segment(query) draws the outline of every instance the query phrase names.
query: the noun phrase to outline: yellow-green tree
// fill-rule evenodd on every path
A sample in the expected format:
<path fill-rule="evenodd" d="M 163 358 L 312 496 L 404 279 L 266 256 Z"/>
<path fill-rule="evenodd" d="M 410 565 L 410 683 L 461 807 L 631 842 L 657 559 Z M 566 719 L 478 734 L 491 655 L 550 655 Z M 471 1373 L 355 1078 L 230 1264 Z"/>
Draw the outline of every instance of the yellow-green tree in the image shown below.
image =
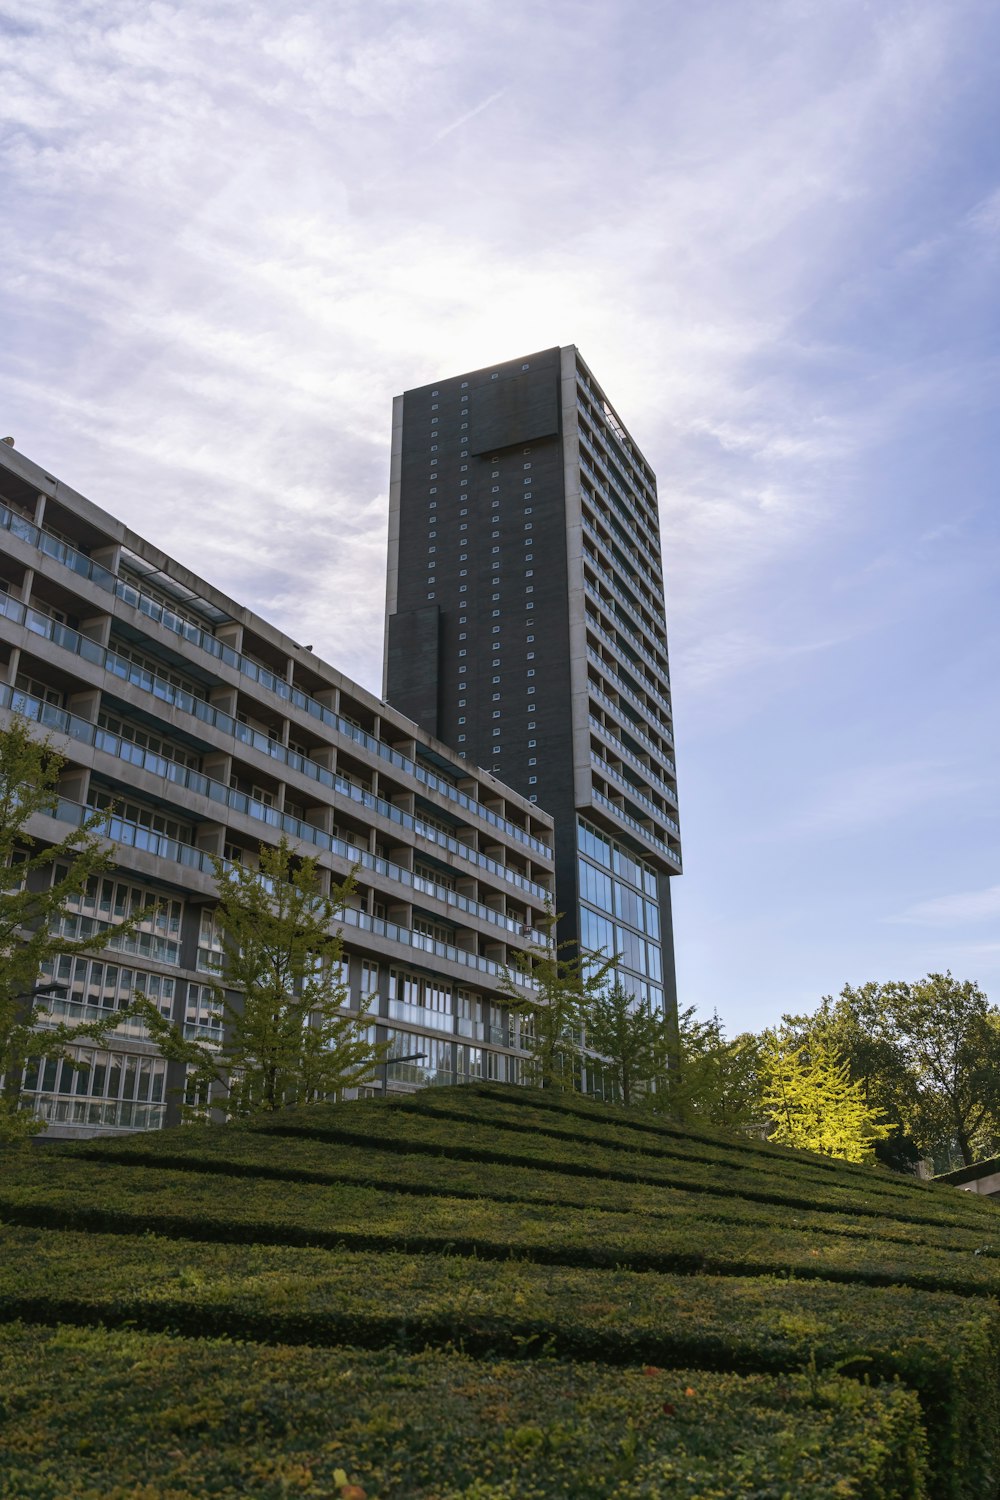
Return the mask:
<path fill-rule="evenodd" d="M 880 1111 L 867 1105 L 861 1081 L 852 1081 L 848 1059 L 838 1054 L 821 1035 L 813 1035 L 804 1043 L 786 1028 L 763 1033 L 761 1102 L 766 1120 L 770 1122 L 769 1140 L 855 1162 L 874 1160 L 874 1144 L 890 1135 L 892 1127 L 883 1122 Z"/>

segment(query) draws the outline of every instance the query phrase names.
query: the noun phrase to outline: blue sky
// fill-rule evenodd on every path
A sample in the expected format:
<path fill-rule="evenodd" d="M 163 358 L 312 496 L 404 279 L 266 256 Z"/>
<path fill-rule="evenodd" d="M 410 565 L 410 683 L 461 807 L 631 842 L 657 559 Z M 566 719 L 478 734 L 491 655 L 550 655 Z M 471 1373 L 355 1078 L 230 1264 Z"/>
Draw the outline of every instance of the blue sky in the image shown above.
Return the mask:
<path fill-rule="evenodd" d="M 0 0 L 0 424 L 24 452 L 365 683 L 380 686 L 390 397 L 404 387 L 557 343 L 577 343 L 659 474 L 687 873 L 674 886 L 681 1001 L 720 1011 L 731 1031 L 763 1025 L 851 984 L 949 968 L 1000 998 L 1000 629 L 997 502 L 1000 201 L 1000 11 L 993 0 L 715 0 L 385 3 Z"/>

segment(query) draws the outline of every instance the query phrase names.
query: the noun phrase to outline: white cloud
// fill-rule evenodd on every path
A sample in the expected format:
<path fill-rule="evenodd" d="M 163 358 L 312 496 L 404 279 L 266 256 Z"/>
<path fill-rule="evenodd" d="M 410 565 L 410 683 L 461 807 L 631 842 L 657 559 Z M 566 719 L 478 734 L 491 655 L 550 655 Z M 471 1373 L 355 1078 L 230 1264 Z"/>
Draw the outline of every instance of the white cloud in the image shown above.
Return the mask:
<path fill-rule="evenodd" d="M 962 892 L 931 898 L 914 904 L 891 920 L 902 923 L 952 925 L 969 924 L 1000 919 L 1000 884 L 979 890 Z M 985 945 L 992 951 L 1000 951 L 1000 945 Z"/>

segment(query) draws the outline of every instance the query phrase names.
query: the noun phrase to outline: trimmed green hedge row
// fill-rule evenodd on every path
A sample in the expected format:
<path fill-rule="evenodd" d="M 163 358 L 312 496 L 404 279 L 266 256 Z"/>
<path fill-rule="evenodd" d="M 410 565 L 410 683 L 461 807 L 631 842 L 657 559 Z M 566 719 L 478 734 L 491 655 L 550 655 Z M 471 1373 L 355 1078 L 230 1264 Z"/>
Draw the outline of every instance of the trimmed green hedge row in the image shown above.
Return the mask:
<path fill-rule="evenodd" d="M 740 1226 L 703 1219 L 695 1206 L 678 1209 L 673 1219 L 602 1213 L 540 1205 L 504 1205 L 445 1196 L 422 1198 L 353 1185 L 323 1186 L 224 1177 L 165 1168 L 157 1171 L 54 1157 L 40 1165 L 27 1152 L 0 1177 L 0 1216 L 19 1224 L 130 1233 L 151 1230 L 174 1237 L 233 1242 L 399 1250 L 411 1253 L 449 1252 L 495 1259 L 521 1258 L 547 1264 L 730 1275 L 787 1275 L 880 1285 L 906 1285 L 986 1296 L 1000 1289 L 1000 1266 L 995 1258 L 966 1249 L 948 1250 L 782 1229 L 772 1225 Z"/>
<path fill-rule="evenodd" d="M 615 1364 L 645 1363 L 751 1373 L 782 1373 L 809 1368 L 880 1380 L 898 1377 L 920 1394 L 939 1498 L 978 1500 L 995 1492 L 1000 1431 L 999 1308 L 990 1300 L 911 1290 L 742 1278 L 688 1277 L 478 1261 L 462 1257 L 376 1254 L 169 1242 L 154 1236 L 108 1236 L 2 1228 L 0 1258 L 5 1267 L 0 1299 L 0 1318 L 50 1323 L 95 1323 L 289 1343 L 352 1344 L 405 1350 L 454 1343 L 468 1353 L 499 1357 L 535 1352 Z"/>
<path fill-rule="evenodd" d="M 814 1166 L 837 1172 L 867 1172 L 866 1167 L 780 1145 L 700 1121 L 684 1123 L 594 1100 L 577 1093 L 519 1087 L 514 1089 L 502 1084 L 482 1082 L 458 1085 L 448 1089 L 430 1088 L 422 1091 L 417 1098 L 429 1104 L 449 1093 L 462 1099 L 548 1110 L 563 1116 L 571 1117 L 656 1139 L 695 1142 L 737 1153 L 743 1152 L 758 1158 L 769 1156 L 780 1162 L 798 1164 L 805 1158 Z M 912 1184 L 922 1191 L 919 1179 Z"/>
<path fill-rule="evenodd" d="M 413 1154 L 436 1154 L 460 1160 L 534 1167 L 579 1176 L 682 1189 L 727 1198 L 736 1195 L 751 1201 L 811 1209 L 822 1207 L 855 1215 L 882 1216 L 888 1211 L 898 1219 L 916 1223 L 975 1225 L 997 1223 L 995 1205 L 958 1203 L 959 1194 L 943 1188 L 891 1203 L 881 1192 L 881 1175 L 872 1168 L 869 1189 L 852 1181 L 803 1181 L 775 1166 L 773 1173 L 730 1171 L 723 1175 L 716 1165 L 665 1157 L 659 1159 L 573 1138 L 561 1140 L 532 1129 L 515 1130 L 483 1120 L 464 1119 L 460 1133 L 453 1119 L 425 1114 L 403 1107 L 375 1112 L 362 1105 L 318 1105 L 261 1118 L 248 1127 L 256 1133 L 376 1146 Z"/>
<path fill-rule="evenodd" d="M 795 1496 L 797 1500 L 924 1500 L 925 1447 L 916 1398 L 899 1385 L 867 1388 L 847 1379 L 742 1377 L 687 1371 L 600 1370 L 584 1365 L 475 1362 L 457 1353 L 402 1354 L 253 1347 L 225 1342 L 64 1327 L 44 1331 L 17 1325 L 0 1331 L 0 1492 L 26 1500 L 184 1500 L 334 1496 L 348 1483 L 381 1500 L 702 1500 L 732 1496 Z"/>
<path fill-rule="evenodd" d="M 873 1166 L 843 1162 L 809 1152 L 786 1149 L 779 1158 L 774 1151 L 734 1150 L 731 1142 L 704 1145 L 672 1135 L 655 1142 L 617 1123 L 624 1111 L 609 1111 L 609 1118 L 586 1121 L 558 1107 L 480 1097 L 461 1088 L 424 1090 L 406 1099 L 401 1107 L 415 1115 L 458 1122 L 488 1123 L 490 1128 L 551 1137 L 562 1142 L 583 1142 L 632 1156 L 648 1157 L 668 1165 L 675 1159 L 714 1166 L 737 1182 L 740 1177 L 780 1179 L 825 1190 L 832 1187 L 884 1200 L 883 1212 L 926 1210 L 931 1203 L 962 1218 L 982 1216 L 982 1206 L 975 1201 L 957 1207 L 946 1189 Z"/>
<path fill-rule="evenodd" d="M 424 1197 L 489 1198 L 496 1203 L 535 1203 L 596 1211 L 673 1220 L 685 1212 L 723 1224 L 767 1226 L 817 1235 L 832 1234 L 974 1252 L 988 1246 L 1000 1254 L 1000 1215 L 994 1225 L 979 1220 L 970 1227 L 900 1221 L 887 1216 L 869 1217 L 746 1200 L 734 1195 L 708 1197 L 698 1192 L 590 1177 L 585 1179 L 545 1170 L 411 1154 L 312 1139 L 308 1136 L 276 1137 L 238 1127 L 189 1126 L 183 1129 L 45 1147 L 46 1156 L 164 1169 L 169 1168 L 327 1185 L 350 1183 Z M 415 1135 L 423 1126 L 415 1120 Z"/>

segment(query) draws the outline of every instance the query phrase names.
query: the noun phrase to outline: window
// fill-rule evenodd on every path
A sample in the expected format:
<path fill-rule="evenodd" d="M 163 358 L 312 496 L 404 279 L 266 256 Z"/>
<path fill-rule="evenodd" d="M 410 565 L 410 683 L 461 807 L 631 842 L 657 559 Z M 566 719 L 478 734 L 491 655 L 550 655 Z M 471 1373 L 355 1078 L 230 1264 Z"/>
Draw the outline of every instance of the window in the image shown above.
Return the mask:
<path fill-rule="evenodd" d="M 459 656 L 464 658 L 467 654 L 467 648 L 461 648 L 459 651 Z"/>
<path fill-rule="evenodd" d="M 528 651 L 526 655 L 528 660 L 535 660 L 535 655 L 534 651 Z M 531 637 L 528 638 L 531 639 Z"/>
<path fill-rule="evenodd" d="M 532 643 L 534 642 L 534 635 L 530 634 L 526 636 L 527 642 Z M 533 657 L 534 653 L 529 653 Z"/>
<path fill-rule="evenodd" d="M 458 721 L 459 725 L 464 725 L 466 722 L 466 716 L 459 716 Z"/>
<path fill-rule="evenodd" d="M 537 775 L 530 775 L 528 778 L 528 784 L 533 785 L 537 783 Z"/>
<path fill-rule="evenodd" d="M 531 469 L 532 465 L 530 462 L 523 465 L 523 468 L 527 470 L 527 469 Z"/>
<path fill-rule="evenodd" d="M 529 757 L 528 762 L 528 766 L 533 766 L 537 764 L 537 757 Z"/>
<path fill-rule="evenodd" d="M 501 699 L 501 694 L 498 692 L 496 692 L 491 695 L 493 701 L 498 703 Z"/>
<path fill-rule="evenodd" d="M 501 716 L 500 710 L 494 710 L 491 716 L 495 719 L 499 719 Z M 495 732 L 499 733 L 499 729 Z"/>
<path fill-rule="evenodd" d="M 535 669 L 531 668 L 527 670 L 527 676 L 532 678 L 535 674 Z"/>
<path fill-rule="evenodd" d="M 530 739 L 528 742 L 528 748 L 535 748 L 537 743 L 535 739 Z"/>
<path fill-rule="evenodd" d="M 492 677 L 492 684 L 499 684 L 501 680 L 500 675 L 496 675 Z"/>
<path fill-rule="evenodd" d="M 533 506 L 525 506 L 523 513 L 526 515 L 533 514 Z"/>
<path fill-rule="evenodd" d="M 466 740 L 466 735 L 463 733 L 458 735 L 458 739 L 460 743 L 464 743 Z M 460 719 L 459 722 L 464 724 L 464 719 Z"/>

